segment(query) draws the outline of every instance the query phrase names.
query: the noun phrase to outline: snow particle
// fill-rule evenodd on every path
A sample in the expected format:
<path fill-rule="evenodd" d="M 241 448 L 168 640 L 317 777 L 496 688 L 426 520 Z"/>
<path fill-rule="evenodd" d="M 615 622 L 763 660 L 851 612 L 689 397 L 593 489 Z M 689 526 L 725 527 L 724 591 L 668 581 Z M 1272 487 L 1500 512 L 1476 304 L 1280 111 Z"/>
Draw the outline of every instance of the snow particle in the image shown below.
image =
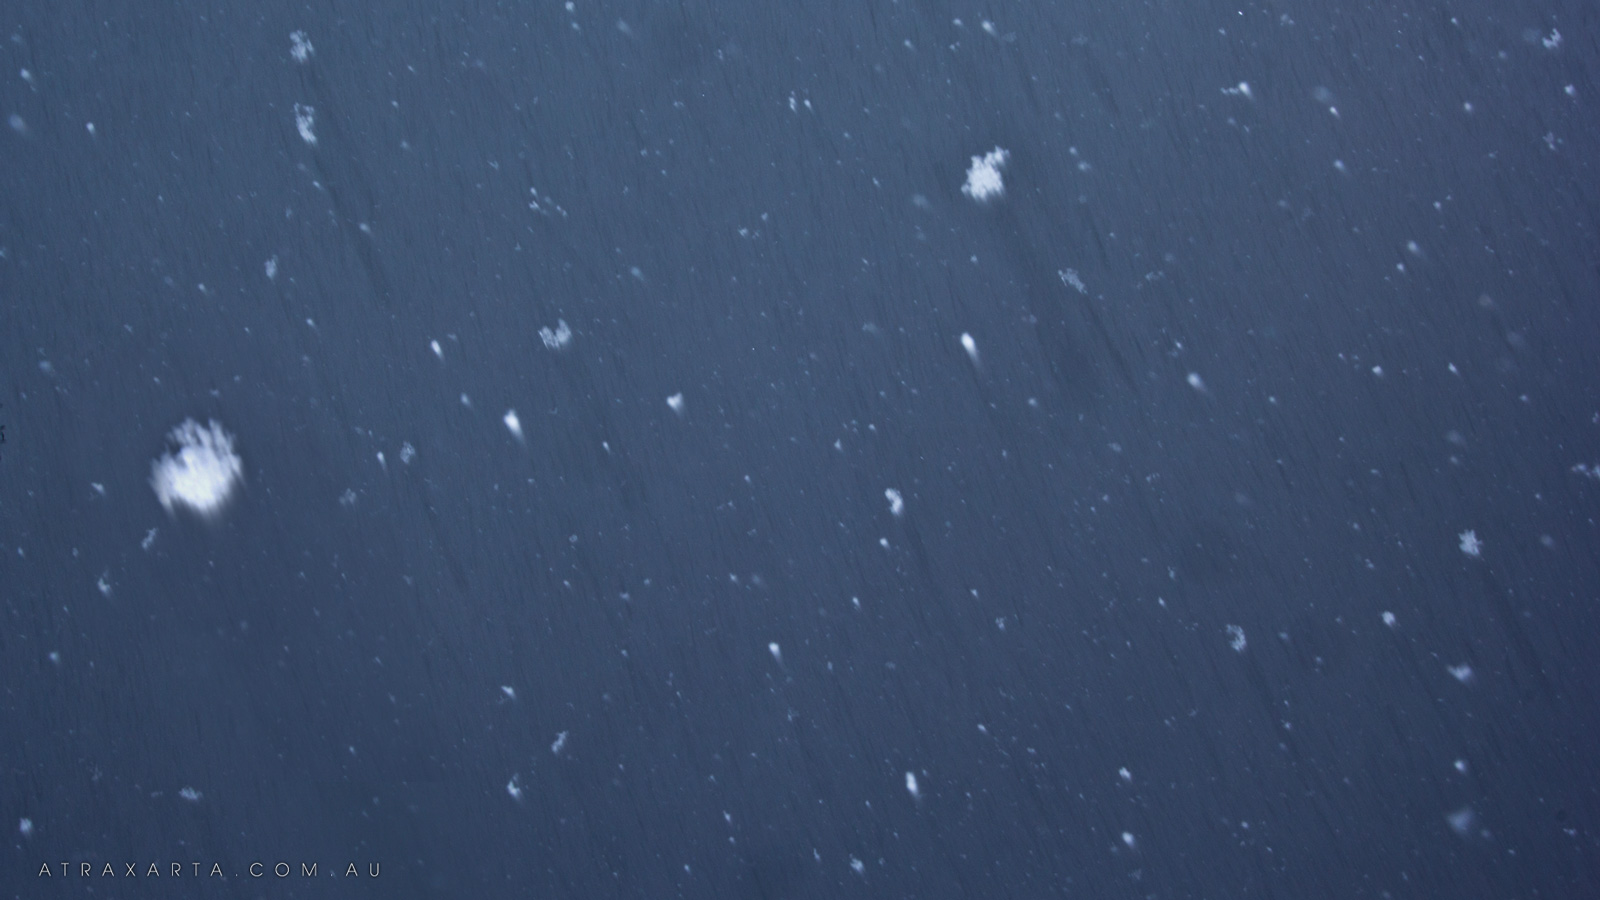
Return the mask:
<path fill-rule="evenodd" d="M 293 108 L 296 127 L 299 134 L 308 145 L 316 146 L 317 141 L 314 131 L 315 111 L 313 107 L 296 103 Z"/>
<path fill-rule="evenodd" d="M 290 50 L 292 58 L 298 63 L 305 64 L 314 53 L 314 48 L 306 33 L 302 30 L 293 31 L 289 36 L 291 45 Z"/>
<path fill-rule="evenodd" d="M 560 755 L 566 744 L 569 733 L 568 731 L 560 731 L 550 745 L 550 752 L 554 755 Z"/>
<path fill-rule="evenodd" d="M 1247 646 L 1247 641 L 1245 633 L 1241 626 L 1235 625 L 1227 625 L 1225 630 L 1229 637 L 1229 641 L 1231 648 L 1235 651 L 1240 653 L 1244 652 Z"/>
<path fill-rule="evenodd" d="M 974 365 L 980 364 L 979 352 L 975 340 L 969 333 L 963 332 L 960 338 L 960 343 Z"/>
<path fill-rule="evenodd" d="M 214 419 L 205 427 L 189 418 L 168 435 L 170 446 L 167 453 L 153 462 L 150 483 L 163 507 L 171 514 L 177 508 L 185 508 L 205 518 L 215 517 L 225 506 L 242 478 L 242 463 L 234 448 L 234 439 Z"/>
<path fill-rule="evenodd" d="M 1446 814 L 1445 818 L 1451 829 L 1457 834 L 1463 837 L 1470 836 L 1476 822 L 1476 813 L 1469 807 L 1464 807 L 1454 812 Z"/>
<path fill-rule="evenodd" d="M 524 436 L 520 419 L 514 409 L 508 409 L 503 417 L 504 424 L 511 433 L 519 442 L 524 440 Z"/>
<path fill-rule="evenodd" d="M 666 400 L 668 406 L 676 413 L 680 416 L 684 414 L 684 395 L 680 392 L 669 396 Z"/>
<path fill-rule="evenodd" d="M 1483 545 L 1481 541 L 1476 535 L 1474 530 L 1466 530 L 1459 534 L 1459 549 L 1468 556 L 1476 558 L 1480 557 Z"/>
<path fill-rule="evenodd" d="M 904 503 L 903 498 L 900 492 L 893 488 L 885 489 L 885 496 L 889 502 L 890 512 L 896 517 L 902 516 L 904 511 Z"/>
<path fill-rule="evenodd" d="M 179 796 L 185 800 L 194 803 L 199 802 L 204 795 L 199 791 L 190 786 L 186 786 L 179 791 Z"/>
<path fill-rule="evenodd" d="M 998 146 L 984 156 L 973 156 L 967 174 L 966 180 L 961 192 L 979 203 L 986 203 L 1000 198 L 1004 192 L 1004 187 L 1001 171 L 1008 161 L 1010 152 Z"/>
<path fill-rule="evenodd" d="M 552 350 L 559 350 L 567 346 L 572 341 L 572 332 L 566 321 L 558 319 L 557 327 L 553 330 L 548 327 L 542 327 L 539 332 L 540 337 L 545 347 Z"/>
<path fill-rule="evenodd" d="M 905 788 L 915 801 L 921 801 L 920 788 L 915 774 L 908 770 L 905 774 Z"/>

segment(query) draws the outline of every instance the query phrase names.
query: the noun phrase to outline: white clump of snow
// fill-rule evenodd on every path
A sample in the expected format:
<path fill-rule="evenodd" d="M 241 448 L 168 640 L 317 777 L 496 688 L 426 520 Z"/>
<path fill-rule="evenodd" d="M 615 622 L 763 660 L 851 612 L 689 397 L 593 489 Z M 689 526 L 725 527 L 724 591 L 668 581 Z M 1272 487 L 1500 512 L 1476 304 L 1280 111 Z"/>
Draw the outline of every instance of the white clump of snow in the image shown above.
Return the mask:
<path fill-rule="evenodd" d="M 921 801 L 920 789 L 917 778 L 913 772 L 907 771 L 905 774 L 905 785 L 908 792 L 914 800 Z"/>
<path fill-rule="evenodd" d="M 198 802 L 202 799 L 203 794 L 192 787 L 186 786 L 179 791 L 179 796 L 183 799 L 190 802 Z"/>
<path fill-rule="evenodd" d="M 557 734 L 550 747 L 550 752 L 554 755 L 560 755 L 566 744 L 569 733 L 568 731 L 562 731 Z"/>
<path fill-rule="evenodd" d="M 518 777 L 515 773 L 506 784 L 506 789 L 509 796 L 515 801 L 521 802 L 522 797 L 522 790 L 518 783 Z"/>
<path fill-rule="evenodd" d="M 264 270 L 266 277 L 270 280 L 275 280 L 278 272 L 279 265 L 277 256 L 273 256 L 264 262 Z"/>
<path fill-rule="evenodd" d="M 1127 767 L 1120 768 L 1118 773 L 1120 778 L 1126 783 L 1131 783 L 1133 779 L 1131 772 Z"/>
<path fill-rule="evenodd" d="M 291 45 L 290 51 L 292 58 L 297 62 L 303 64 L 307 62 L 314 53 L 314 48 L 306 33 L 302 30 L 297 30 L 289 34 Z"/>
<path fill-rule="evenodd" d="M 1481 556 L 1483 543 L 1476 535 L 1474 530 L 1466 530 L 1458 535 L 1460 550 L 1467 555 L 1475 558 Z"/>
<path fill-rule="evenodd" d="M 34 829 L 34 825 L 31 819 L 25 817 L 20 819 L 19 824 L 19 832 L 23 838 L 31 837 Z"/>
<path fill-rule="evenodd" d="M 516 699 L 516 693 L 514 687 L 507 685 L 503 685 L 501 688 L 502 693 L 508 700 L 515 701 Z"/>
<path fill-rule="evenodd" d="M 1397 620 L 1395 614 L 1390 611 L 1384 611 L 1382 614 L 1382 620 L 1385 625 L 1392 629 L 1397 627 Z"/>
<path fill-rule="evenodd" d="M 1221 89 L 1224 95 L 1241 96 L 1247 99 L 1253 99 L 1253 90 L 1251 86 L 1248 82 L 1242 81 L 1235 86 Z"/>
<path fill-rule="evenodd" d="M 904 511 L 904 502 L 903 497 L 897 489 L 891 488 L 887 488 L 884 493 L 889 503 L 891 514 L 897 517 L 902 516 Z"/>
<path fill-rule="evenodd" d="M 1075 289 L 1081 294 L 1087 294 L 1087 289 L 1079 274 L 1075 269 L 1068 268 L 1058 271 L 1058 275 L 1064 284 Z"/>
<path fill-rule="evenodd" d="M 313 107 L 296 103 L 293 107 L 296 127 L 299 134 L 308 145 L 315 146 L 317 141 L 314 131 L 315 111 Z"/>
<path fill-rule="evenodd" d="M 1244 631 L 1242 627 L 1237 625 L 1227 625 L 1225 630 L 1229 636 L 1229 642 L 1232 649 L 1237 652 L 1243 653 L 1247 646 L 1247 639 Z"/>
<path fill-rule="evenodd" d="M 960 343 L 974 365 L 980 364 L 979 352 L 974 338 L 968 332 L 963 332 L 960 337 Z"/>
<path fill-rule="evenodd" d="M 1131 850 L 1137 850 L 1137 838 L 1130 832 L 1125 832 L 1121 833 L 1121 838 L 1124 844 Z"/>
<path fill-rule="evenodd" d="M 783 666 L 782 654 L 780 645 L 776 642 L 769 642 L 768 647 L 769 652 L 779 666 Z"/>
<path fill-rule="evenodd" d="M 572 341 L 572 331 L 564 320 L 558 319 L 557 327 L 553 330 L 548 327 L 542 327 L 538 333 L 547 349 L 559 350 L 567 346 Z"/>
<path fill-rule="evenodd" d="M 1201 393 L 1206 393 L 1207 389 L 1203 379 L 1198 373 L 1190 372 L 1186 378 L 1187 383 L 1195 390 Z"/>
<path fill-rule="evenodd" d="M 1578 463 L 1573 466 L 1570 471 L 1591 479 L 1600 480 L 1600 463 L 1590 465 L 1582 463 Z"/>
<path fill-rule="evenodd" d="M 998 146 L 984 156 L 972 156 L 966 179 L 961 192 L 978 202 L 983 203 L 998 199 L 1004 192 L 1004 187 L 1001 170 L 1009 160 L 1009 152 Z"/>
<path fill-rule="evenodd" d="M 167 453 L 153 462 L 150 483 L 163 507 L 171 514 L 176 508 L 185 508 L 209 519 L 221 512 L 242 479 L 242 462 L 234 448 L 234 437 L 213 420 L 205 427 L 189 418 L 169 433 L 170 446 Z"/>
<path fill-rule="evenodd" d="M 430 349 L 441 362 L 444 358 L 442 347 L 436 339 L 430 339 Z"/>
<path fill-rule="evenodd" d="M 1460 682 L 1464 684 L 1470 684 L 1474 677 L 1474 672 L 1470 664 L 1461 664 L 1447 667 L 1447 671 Z"/>
<path fill-rule="evenodd" d="M 680 392 L 668 397 L 666 401 L 668 405 L 673 411 L 681 416 L 684 412 L 684 395 Z"/>
<path fill-rule="evenodd" d="M 503 418 L 504 423 L 513 436 L 520 442 L 524 440 L 524 436 L 522 426 L 517 412 L 513 409 L 508 409 Z"/>

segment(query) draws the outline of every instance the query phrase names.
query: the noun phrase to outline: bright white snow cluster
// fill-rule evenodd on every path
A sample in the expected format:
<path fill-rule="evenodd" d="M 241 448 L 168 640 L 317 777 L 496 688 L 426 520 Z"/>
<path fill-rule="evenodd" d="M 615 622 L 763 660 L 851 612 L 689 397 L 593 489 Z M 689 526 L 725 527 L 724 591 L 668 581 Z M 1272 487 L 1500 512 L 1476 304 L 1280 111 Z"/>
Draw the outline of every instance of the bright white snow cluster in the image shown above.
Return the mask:
<path fill-rule="evenodd" d="M 234 448 L 234 438 L 214 420 L 204 427 L 192 419 L 187 419 L 169 433 L 169 451 L 153 462 L 150 483 L 163 507 L 171 514 L 181 507 L 206 518 L 212 518 L 221 512 L 242 479 L 242 463 Z"/>
<path fill-rule="evenodd" d="M 1005 193 L 1001 170 L 1009 159 L 1009 151 L 996 146 L 992 151 L 982 156 L 972 156 L 965 183 L 962 187 L 962 193 L 978 202 L 983 203 L 998 199 Z"/>

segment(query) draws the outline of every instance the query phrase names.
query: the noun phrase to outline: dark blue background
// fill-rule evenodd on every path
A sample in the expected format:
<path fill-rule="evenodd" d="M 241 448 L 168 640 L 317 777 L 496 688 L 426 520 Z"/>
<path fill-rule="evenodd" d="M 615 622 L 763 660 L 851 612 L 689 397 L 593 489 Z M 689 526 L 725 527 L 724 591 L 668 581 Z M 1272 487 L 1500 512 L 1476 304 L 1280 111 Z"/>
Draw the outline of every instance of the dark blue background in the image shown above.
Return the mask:
<path fill-rule="evenodd" d="M 1600 484 L 1571 467 L 1600 462 L 1597 13 L 1589 2 L 1370 4 L 581 1 L 529 3 L 0 4 L 0 295 L 0 811 L 6 896 L 194 896 L 191 882 L 121 878 L 122 862 L 222 864 L 205 896 L 566 897 L 1582 897 L 1598 892 Z M 167 430 L 191 415 L 237 433 L 247 489 L 218 524 L 166 516 L 146 482 Z M 982 208 L 958 191 L 970 156 L 1009 149 L 1006 199 Z M 318 880 L 239 877 L 255 861 L 319 862 Z M 37 876 L 64 861 L 114 864 L 119 877 Z M 537 333 L 561 318 L 576 338 L 558 354 Z M 296 134 L 294 104 L 316 109 L 316 146 Z M 348 862 L 382 864 L 377 882 L 332 877 Z M 316 48 L 305 66 L 290 59 L 290 32 L 303 29 Z M 1485 542 L 1478 560 L 1456 547 L 1468 528 Z M 518 409 L 525 447 L 500 422 Z"/>

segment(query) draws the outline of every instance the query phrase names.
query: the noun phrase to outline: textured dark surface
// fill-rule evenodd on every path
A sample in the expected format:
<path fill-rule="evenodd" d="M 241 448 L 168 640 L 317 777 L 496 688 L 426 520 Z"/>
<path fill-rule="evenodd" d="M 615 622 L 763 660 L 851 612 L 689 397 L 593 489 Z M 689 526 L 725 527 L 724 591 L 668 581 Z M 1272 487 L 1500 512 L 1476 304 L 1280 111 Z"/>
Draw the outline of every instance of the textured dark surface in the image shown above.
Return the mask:
<path fill-rule="evenodd" d="M 1577 897 L 1598 894 L 1600 482 L 1573 466 L 1600 464 L 1596 14 L 1588 3 L 1328 5 L 635 2 L 120 5 L 0 5 L 0 358 L 0 887 L 6 896 L 198 896 L 214 896 L 557 897 Z M 189 416 L 216 419 L 238 436 L 247 487 L 216 524 L 167 516 L 146 482 L 167 430 Z M 1010 151 L 1005 198 L 982 207 L 959 192 L 969 158 L 998 146 Z M 561 319 L 575 340 L 556 353 L 537 334 Z M 296 133 L 295 104 L 315 109 L 314 147 Z M 291 864 L 291 878 L 248 877 L 254 862 Z M 304 65 L 290 58 L 296 29 L 316 47 Z M 516 408 L 525 444 L 501 423 Z"/>

